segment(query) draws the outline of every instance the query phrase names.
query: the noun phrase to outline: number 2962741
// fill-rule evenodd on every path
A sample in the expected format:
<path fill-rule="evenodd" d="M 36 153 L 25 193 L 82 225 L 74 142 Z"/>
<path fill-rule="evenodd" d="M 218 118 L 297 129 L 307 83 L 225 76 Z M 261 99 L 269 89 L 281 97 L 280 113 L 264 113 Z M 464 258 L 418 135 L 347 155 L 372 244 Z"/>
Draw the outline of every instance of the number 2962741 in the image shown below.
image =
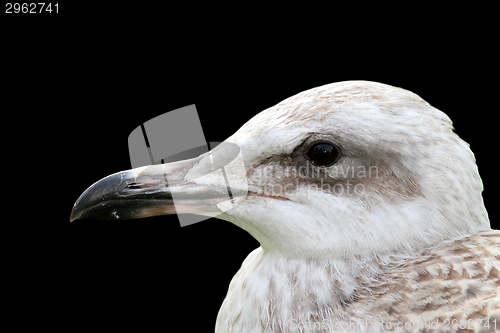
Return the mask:
<path fill-rule="evenodd" d="M 21 13 L 26 14 L 31 14 L 54 13 L 58 13 L 58 3 L 5 3 L 5 13 L 12 14 L 17 14 Z"/>

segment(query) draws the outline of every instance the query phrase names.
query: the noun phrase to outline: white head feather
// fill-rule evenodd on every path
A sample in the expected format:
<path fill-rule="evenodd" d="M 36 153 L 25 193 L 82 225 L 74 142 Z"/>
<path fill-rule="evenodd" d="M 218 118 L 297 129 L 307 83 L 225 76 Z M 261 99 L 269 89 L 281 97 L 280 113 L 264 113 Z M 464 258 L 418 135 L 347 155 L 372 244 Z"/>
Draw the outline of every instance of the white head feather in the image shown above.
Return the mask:
<path fill-rule="evenodd" d="M 452 123 L 448 116 L 430 105 L 414 93 L 380 83 L 360 81 L 348 81 L 322 86 L 299 93 L 258 114 L 227 140 L 240 146 L 247 168 L 248 185 L 251 192 L 283 197 L 290 200 L 278 200 L 261 196 L 249 196 L 235 207 L 220 216 L 246 230 L 256 238 L 267 253 L 275 253 L 288 258 L 337 258 L 370 257 L 378 254 L 417 251 L 444 240 L 457 239 L 491 227 L 482 200 L 482 184 L 473 154 L 466 143 L 453 132 Z M 338 162 L 327 168 L 314 167 L 302 154 L 308 144 L 319 139 L 329 141 L 340 147 L 341 157 Z"/>

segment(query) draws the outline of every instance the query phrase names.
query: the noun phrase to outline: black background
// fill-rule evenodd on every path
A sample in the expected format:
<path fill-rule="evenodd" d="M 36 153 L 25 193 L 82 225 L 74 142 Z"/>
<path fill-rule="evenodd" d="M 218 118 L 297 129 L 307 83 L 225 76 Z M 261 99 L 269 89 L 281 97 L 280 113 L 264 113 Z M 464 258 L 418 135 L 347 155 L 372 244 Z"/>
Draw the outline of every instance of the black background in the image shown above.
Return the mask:
<path fill-rule="evenodd" d="M 342 80 L 374 80 L 411 90 L 451 117 L 459 135 L 472 146 L 485 187 L 484 199 L 492 221 L 497 221 L 496 206 L 498 180 L 496 166 L 498 69 L 493 57 L 492 35 L 486 26 L 470 27 L 461 21 L 441 23 L 428 17 L 395 21 L 372 21 L 360 26 L 360 16 L 341 23 L 332 18 L 319 25 L 306 25 L 302 17 L 288 17 L 285 23 L 275 22 L 279 14 L 241 19 L 205 15 L 201 18 L 170 8 L 156 10 L 140 8 L 93 10 L 60 6 L 58 16 L 2 16 L 3 108 L 11 121 L 4 123 L 4 129 L 17 132 L 8 136 L 9 163 L 17 171 L 4 174 L 14 199 L 17 215 L 13 252 L 7 257 L 14 265 L 12 271 L 18 296 L 13 309 L 31 314 L 41 326 L 52 328 L 127 328 L 175 330 L 179 324 L 187 332 L 212 332 L 218 310 L 225 296 L 229 282 L 245 258 L 258 244 L 250 235 L 229 223 L 213 219 L 180 229 L 176 215 L 129 221 L 68 220 L 73 203 L 88 186 L 106 175 L 130 168 L 127 143 L 128 134 L 140 124 L 160 114 L 191 104 L 196 104 L 207 141 L 223 141 L 255 114 L 298 92 L 321 85 Z"/>

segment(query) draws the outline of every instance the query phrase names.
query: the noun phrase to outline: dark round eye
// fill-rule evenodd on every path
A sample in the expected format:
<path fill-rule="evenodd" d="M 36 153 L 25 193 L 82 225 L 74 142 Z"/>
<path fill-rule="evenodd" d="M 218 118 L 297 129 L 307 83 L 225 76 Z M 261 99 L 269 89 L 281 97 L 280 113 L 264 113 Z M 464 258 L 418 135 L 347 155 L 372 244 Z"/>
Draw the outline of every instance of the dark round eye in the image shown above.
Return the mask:
<path fill-rule="evenodd" d="M 329 143 L 325 142 L 321 142 L 312 145 L 308 150 L 306 156 L 314 165 L 319 166 L 329 166 L 336 162 L 340 156 L 338 148 Z"/>

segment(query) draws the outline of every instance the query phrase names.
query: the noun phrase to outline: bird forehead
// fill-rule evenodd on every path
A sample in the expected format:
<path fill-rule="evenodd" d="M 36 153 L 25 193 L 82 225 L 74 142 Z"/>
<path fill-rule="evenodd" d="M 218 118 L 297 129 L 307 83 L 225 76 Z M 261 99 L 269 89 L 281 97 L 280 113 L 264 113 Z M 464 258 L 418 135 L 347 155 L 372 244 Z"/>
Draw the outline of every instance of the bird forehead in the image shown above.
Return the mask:
<path fill-rule="evenodd" d="M 324 123 L 334 123 L 352 120 L 356 118 L 365 121 L 370 121 L 375 111 L 379 117 L 388 116 L 395 117 L 399 116 L 404 117 L 409 114 L 418 113 L 428 108 L 429 104 L 417 95 L 409 91 L 380 83 L 363 81 L 348 81 L 325 85 L 305 91 L 286 99 L 267 111 L 276 113 L 275 120 L 280 120 L 284 123 L 290 123 L 299 122 L 305 124 L 309 122 Z M 356 109 L 355 113 L 348 112 Z"/>
<path fill-rule="evenodd" d="M 385 141 L 391 142 L 401 135 L 405 136 L 409 133 L 419 133 L 434 128 L 451 125 L 449 118 L 442 112 L 432 107 L 417 95 L 409 91 L 380 83 L 363 81 L 348 81 L 325 85 L 305 91 L 290 97 L 256 115 L 234 134 L 228 141 L 241 145 L 248 155 L 254 157 L 258 155 L 289 154 L 309 136 L 314 133 L 334 134 L 338 138 L 354 142 L 366 140 Z"/>
<path fill-rule="evenodd" d="M 317 127 L 321 124 L 333 125 L 338 122 L 342 122 L 345 117 L 352 121 L 352 117 L 370 121 L 372 114 L 368 111 L 377 112 L 381 116 L 385 115 L 392 116 L 404 116 L 410 113 L 423 112 L 430 105 L 417 95 L 409 91 L 380 83 L 364 81 L 347 81 L 329 84 L 301 92 L 286 99 L 274 106 L 261 112 L 250 121 L 252 130 L 266 132 L 278 128 L 282 128 L 287 125 L 299 124 L 305 128 L 313 126 Z M 356 115 L 348 112 L 353 109 L 357 110 Z"/>

